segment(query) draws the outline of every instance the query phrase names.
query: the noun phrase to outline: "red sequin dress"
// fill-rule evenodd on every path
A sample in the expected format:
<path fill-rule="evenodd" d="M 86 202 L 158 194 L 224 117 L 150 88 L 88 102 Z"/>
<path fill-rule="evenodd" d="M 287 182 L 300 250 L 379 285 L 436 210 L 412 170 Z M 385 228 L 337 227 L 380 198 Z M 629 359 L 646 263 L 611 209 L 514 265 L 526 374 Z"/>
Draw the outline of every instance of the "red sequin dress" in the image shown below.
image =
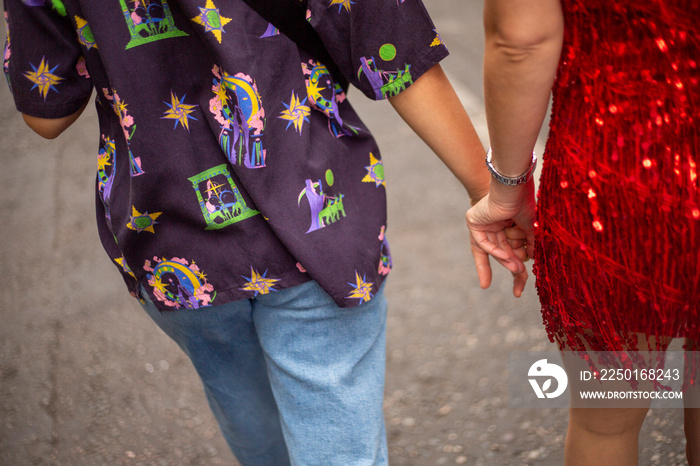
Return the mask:
<path fill-rule="evenodd" d="M 594 350 L 611 351 L 634 345 L 633 333 L 700 339 L 700 194 L 698 174 L 700 159 L 700 4 L 698 0 L 661 1 L 657 0 L 562 0 L 565 20 L 564 46 L 554 88 L 554 102 L 539 191 L 535 272 L 545 325 L 551 339 L 582 350 L 581 333 Z"/>

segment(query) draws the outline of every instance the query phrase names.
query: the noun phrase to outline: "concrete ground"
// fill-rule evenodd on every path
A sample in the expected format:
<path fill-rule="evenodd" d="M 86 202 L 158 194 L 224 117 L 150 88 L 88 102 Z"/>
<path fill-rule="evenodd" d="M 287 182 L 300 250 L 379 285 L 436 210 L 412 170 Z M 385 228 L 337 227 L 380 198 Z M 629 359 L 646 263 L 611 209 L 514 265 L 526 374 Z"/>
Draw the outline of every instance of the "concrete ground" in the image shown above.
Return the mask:
<path fill-rule="evenodd" d="M 125 290 L 116 271 L 99 244 L 94 221 L 94 175 L 98 132 L 93 108 L 56 141 L 44 141 L 27 129 L 14 109 L 8 89 L 0 85 L 0 262 L 7 272 L 0 295 L 0 465 L 236 465 L 217 429 L 192 367 L 176 346 L 148 319 Z M 385 412 L 392 465 L 562 465 L 567 410 L 508 408 L 507 363 L 510 354 L 536 349 L 553 351 L 541 324 L 537 296 L 531 282 L 522 299 L 512 298 L 510 275 L 498 269 L 491 289 L 480 290 L 471 260 L 463 214 L 468 207 L 467 195 L 444 167 L 395 115 L 389 104 L 369 102 L 356 91 L 349 96 L 379 140 L 385 163 L 390 208 L 389 231 L 395 267 L 387 287 L 390 304 Z M 481 96 L 481 1 L 424 0 L 452 54 L 443 64 L 486 142 Z M 641 465 L 685 465 L 681 410 L 651 410 L 641 436 Z"/>

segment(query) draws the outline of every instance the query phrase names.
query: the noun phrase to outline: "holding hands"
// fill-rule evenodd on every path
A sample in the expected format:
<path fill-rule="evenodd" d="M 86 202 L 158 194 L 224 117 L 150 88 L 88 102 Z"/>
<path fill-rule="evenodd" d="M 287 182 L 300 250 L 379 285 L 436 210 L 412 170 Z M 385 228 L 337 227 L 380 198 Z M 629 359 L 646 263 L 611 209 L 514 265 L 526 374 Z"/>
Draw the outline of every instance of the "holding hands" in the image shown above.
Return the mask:
<path fill-rule="evenodd" d="M 531 178 L 527 183 L 519 186 L 504 186 L 496 182 L 491 182 L 491 191 L 466 213 L 466 219 L 470 234 L 472 251 L 481 287 L 486 289 L 490 285 L 492 277 L 489 255 L 493 256 L 499 263 L 511 271 L 514 277 L 513 294 L 517 297 L 521 296 L 527 280 L 527 271 L 524 262 L 530 259 L 534 246 L 535 198 L 534 193 L 534 182 Z"/>

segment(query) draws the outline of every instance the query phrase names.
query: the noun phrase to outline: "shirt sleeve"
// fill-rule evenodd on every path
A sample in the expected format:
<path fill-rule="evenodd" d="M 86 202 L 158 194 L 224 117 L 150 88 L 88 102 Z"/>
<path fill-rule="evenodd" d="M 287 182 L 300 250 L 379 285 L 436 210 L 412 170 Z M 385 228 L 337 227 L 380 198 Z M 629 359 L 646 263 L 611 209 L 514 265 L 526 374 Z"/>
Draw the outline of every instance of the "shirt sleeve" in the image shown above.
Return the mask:
<path fill-rule="evenodd" d="M 60 0 L 4 0 L 5 17 L 7 29 L 7 37 L 4 53 L 3 67 L 17 108 L 22 113 L 41 118 L 60 118 L 75 113 L 90 96 L 92 91 L 92 83 L 84 69 L 84 62 L 78 37 L 69 15 Z"/>
<path fill-rule="evenodd" d="M 372 99 L 379 100 L 396 95 L 409 86 L 425 72 L 449 54 L 421 0 L 308 0 L 308 20 L 317 32 L 332 57 L 348 81 Z"/>

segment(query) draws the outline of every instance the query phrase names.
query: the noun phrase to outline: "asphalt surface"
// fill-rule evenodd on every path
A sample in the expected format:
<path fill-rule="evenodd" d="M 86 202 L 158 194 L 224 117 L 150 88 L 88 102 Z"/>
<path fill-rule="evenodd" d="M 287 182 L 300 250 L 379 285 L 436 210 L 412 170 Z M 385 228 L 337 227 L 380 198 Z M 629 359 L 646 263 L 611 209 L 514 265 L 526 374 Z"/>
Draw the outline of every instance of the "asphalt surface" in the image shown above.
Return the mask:
<path fill-rule="evenodd" d="M 43 141 L 24 126 L 5 85 L 0 85 L 0 263 L 5 271 L 0 296 L 0 465 L 236 465 L 220 435 L 191 364 L 171 341 L 149 320 L 126 291 L 117 272 L 99 245 L 94 218 L 94 185 L 98 135 L 94 108 L 55 141 Z M 567 421 L 566 409 L 508 408 L 507 362 L 510 354 L 532 350 L 554 350 L 543 329 L 532 281 L 522 299 L 512 298 L 509 273 L 498 269 L 490 290 L 480 290 L 471 260 L 463 215 L 469 204 L 465 191 L 419 139 L 395 115 L 389 104 L 370 102 L 356 91 L 349 97 L 377 137 L 385 164 L 390 211 L 388 235 L 395 264 L 386 290 L 389 300 L 387 383 L 385 409 L 392 465 L 555 465 L 563 463 L 563 442 Z M 443 64 L 486 142 L 481 93 L 481 1 L 424 0 L 452 54 Z M 681 410 L 651 410 L 641 436 L 640 465 L 685 465 Z"/>

